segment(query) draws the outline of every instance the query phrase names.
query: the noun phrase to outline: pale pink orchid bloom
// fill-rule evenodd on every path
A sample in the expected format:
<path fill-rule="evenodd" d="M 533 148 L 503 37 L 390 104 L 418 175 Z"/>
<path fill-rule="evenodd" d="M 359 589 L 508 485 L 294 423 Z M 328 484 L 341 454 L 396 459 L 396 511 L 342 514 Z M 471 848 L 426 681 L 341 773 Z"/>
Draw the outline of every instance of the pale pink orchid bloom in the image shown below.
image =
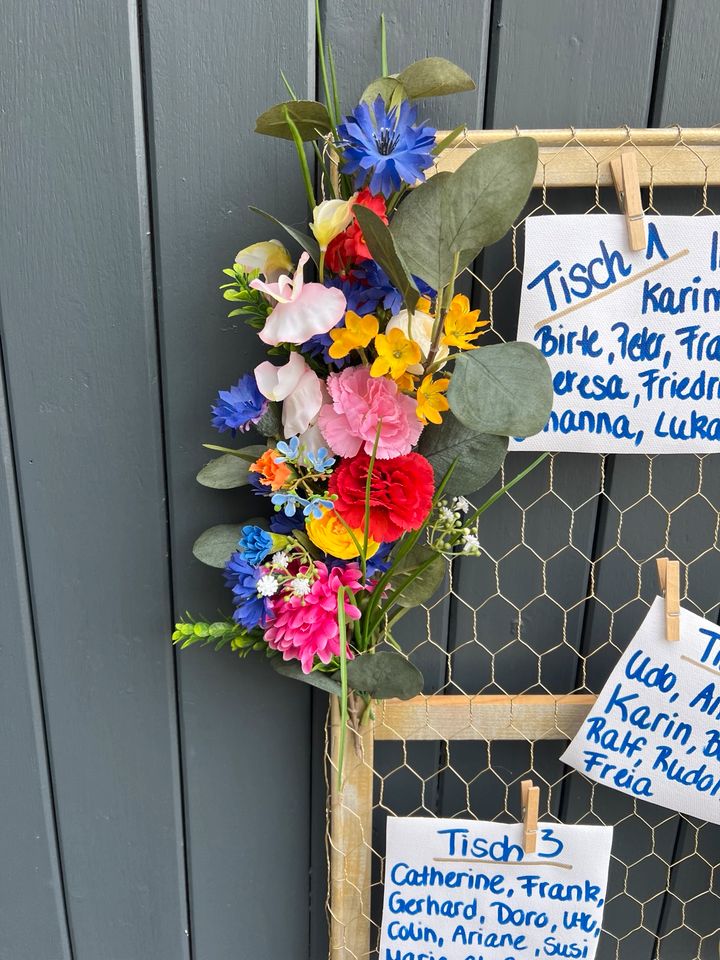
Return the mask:
<path fill-rule="evenodd" d="M 283 273 L 273 284 L 258 279 L 252 280 L 250 286 L 277 303 L 258 336 L 267 345 L 277 345 L 281 343 L 302 344 L 315 335 L 327 333 L 341 321 L 346 309 L 346 298 L 340 290 L 317 283 L 304 283 L 303 268 L 309 257 L 307 253 L 303 253 L 300 258 L 293 279 Z"/>
<path fill-rule="evenodd" d="M 308 365 L 300 353 L 292 352 L 284 366 L 274 366 L 270 361 L 266 361 L 257 366 L 254 372 L 257 385 L 261 394 L 270 400 L 283 402 L 282 419 L 285 439 L 304 433 L 315 420 L 324 401 L 322 381 Z"/>

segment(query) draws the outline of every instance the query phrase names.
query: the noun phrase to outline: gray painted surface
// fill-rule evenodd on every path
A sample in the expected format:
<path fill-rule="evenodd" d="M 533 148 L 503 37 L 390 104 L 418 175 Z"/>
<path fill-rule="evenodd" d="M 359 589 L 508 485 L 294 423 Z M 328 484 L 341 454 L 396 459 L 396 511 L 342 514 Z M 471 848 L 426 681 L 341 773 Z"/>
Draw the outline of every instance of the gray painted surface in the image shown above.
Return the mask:
<path fill-rule="evenodd" d="M 176 656 L 166 641 L 174 610 L 211 614 L 227 601 L 218 576 L 192 560 L 190 543 L 211 522 L 248 515 L 249 497 L 202 490 L 193 482 L 209 435 L 207 407 L 217 387 L 230 383 L 261 356 L 256 340 L 230 323 L 217 292 L 221 268 L 240 247 L 268 234 L 246 210 L 251 201 L 300 223 L 306 214 L 291 147 L 252 135 L 255 114 L 283 95 L 280 67 L 299 91 L 314 97 L 316 66 L 309 2 L 141 0 L 139 7 L 77 0 L 75 7 L 9 0 L 0 45 L 3 169 L 0 215 L 0 305 L 3 371 L 0 405 L 0 542 L 2 546 L 0 673 L 0 960 L 274 960 L 278 956 L 316 960 L 323 955 L 323 787 L 320 767 L 322 702 L 254 663 L 199 650 Z M 463 0 L 442 4 L 415 0 L 324 0 L 323 14 L 349 100 L 377 73 L 380 10 L 387 12 L 391 67 L 434 52 L 453 58 L 479 79 L 478 92 L 424 106 L 424 114 L 441 125 L 530 126 L 716 122 L 720 96 L 719 9 L 713 0 L 643 0 L 632 5 L 591 0 Z M 423 802 L 430 812 L 462 812 L 465 789 L 432 745 L 415 745 L 411 760 L 429 777 L 423 798 L 403 771 L 389 781 L 385 799 L 399 812 Z M 643 931 L 623 941 L 638 959 L 651 956 L 654 928 L 667 933 L 678 928 L 682 901 L 708 880 L 677 866 L 671 879 L 675 896 L 655 898 Z M 574 654 L 607 629 L 599 609 L 588 609 L 568 624 L 569 656 L 552 657 L 542 683 L 559 691 L 576 685 Z M 437 652 L 426 665 L 432 689 L 446 684 L 445 658 L 468 634 L 467 612 L 446 600 L 432 614 Z M 595 458 L 567 456 L 555 462 L 565 498 L 585 499 L 599 484 Z M 613 540 L 617 518 L 592 506 L 575 523 L 586 552 Z M 488 663 L 471 650 L 454 653 L 454 684 L 469 691 L 488 683 Z M 475 814 L 494 817 L 507 795 L 495 775 L 475 779 L 470 800 Z M 695 834 L 672 818 L 655 831 L 656 853 L 689 853 Z M 527 747 L 494 745 L 491 759 L 508 783 L 529 764 Z M 537 682 L 533 656 L 512 663 L 496 677 L 508 689 L 529 689 Z M 541 604 L 527 613 L 527 629 L 541 650 L 558 630 L 551 611 Z M 487 543 L 499 550 L 518 534 L 499 504 L 483 526 Z M 587 808 L 587 786 L 574 777 L 552 810 L 572 819 Z M 689 481 L 684 458 L 656 467 L 656 481 L 670 498 Z M 706 610 L 716 603 L 718 570 L 709 566 L 693 578 L 693 601 Z M 498 647 L 514 632 L 510 610 L 498 602 L 483 625 Z M 672 530 L 670 547 L 681 555 L 707 525 L 700 512 Z M 638 482 L 639 458 L 617 458 L 608 481 L 617 492 Z M 665 887 L 651 860 L 630 879 L 643 899 Z M 556 504 L 546 503 L 535 520 L 537 538 L 565 529 Z M 558 772 L 556 746 L 541 743 L 534 754 L 535 769 L 554 779 Z M 553 571 L 574 595 L 585 591 L 587 564 Z M 608 562 L 598 574 L 609 597 L 622 590 L 622 569 Z M 471 590 L 491 574 L 480 562 L 457 571 L 463 589 Z M 517 565 L 518 596 L 531 595 L 535 573 L 530 562 Z M 479 761 L 457 746 L 451 764 L 472 776 Z M 611 918 L 620 930 L 633 922 L 626 897 Z M 630 607 L 615 634 L 630 632 L 641 612 Z M 616 816 L 623 799 L 603 794 L 604 816 Z M 639 514 L 626 536 L 645 537 L 649 518 Z M 683 957 L 694 941 L 679 930 L 671 945 Z M 422 620 L 409 621 L 402 639 L 409 650 Z M 619 839 L 640 853 L 646 838 L 627 832 Z M 720 478 L 707 469 L 708 496 L 716 503 Z M 520 493 L 526 498 L 546 480 L 539 472 Z M 697 929 L 711 906 L 693 900 Z M 378 762 L 391 770 L 398 760 L 383 746 Z M 492 278 L 495 260 L 488 254 L 477 270 Z M 502 302 L 512 327 L 516 293 Z M 595 684 L 610 663 L 598 659 Z M 709 857 L 718 838 L 702 839 Z"/>

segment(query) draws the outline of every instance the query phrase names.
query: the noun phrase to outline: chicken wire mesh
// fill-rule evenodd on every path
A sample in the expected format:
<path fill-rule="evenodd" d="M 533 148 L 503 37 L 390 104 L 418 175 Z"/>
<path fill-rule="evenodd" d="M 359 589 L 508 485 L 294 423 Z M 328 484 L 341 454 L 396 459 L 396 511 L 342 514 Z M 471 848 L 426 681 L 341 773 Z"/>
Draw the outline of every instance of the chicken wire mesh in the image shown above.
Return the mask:
<path fill-rule="evenodd" d="M 336 789 L 331 724 L 328 728 L 328 907 L 332 960 L 375 960 L 381 915 L 385 825 L 388 816 L 459 817 L 507 821 L 520 819 L 520 781 L 529 776 L 541 787 L 541 820 L 614 826 L 614 837 L 607 898 L 597 956 L 603 960 L 706 960 L 717 957 L 720 926 L 720 828 L 593 784 L 558 760 L 571 733 L 554 715 L 535 740 L 512 722 L 512 709 L 529 695 L 577 697 L 579 703 L 598 693 L 658 591 L 655 557 L 678 558 L 682 569 L 681 600 L 687 608 L 716 622 L 720 611 L 720 458 L 715 455 L 676 456 L 553 454 L 483 515 L 479 531 L 482 556 L 455 560 L 437 597 L 402 620 L 393 635 L 426 677 L 425 695 L 446 696 L 448 705 L 465 711 L 454 732 L 386 730 L 381 741 L 368 729 L 358 750 L 347 751 L 344 790 Z M 714 213 L 720 179 L 720 130 L 537 131 L 541 148 L 536 187 L 522 216 L 505 239 L 487 250 L 463 276 L 461 289 L 492 323 L 484 343 L 514 338 L 518 314 L 525 222 L 529 216 L 584 213 L 589 216 L 618 212 L 607 161 L 626 148 L 636 150 L 647 213 L 702 215 Z M 498 708 L 511 711 L 509 739 L 491 739 L 474 719 L 473 698 L 497 694 Z M 490 138 L 501 139 L 513 133 L 465 133 L 443 156 L 440 167 L 452 170 Z M 533 457 L 513 452 L 483 497 L 519 473 Z M 418 725 L 432 726 L 420 711 Z"/>

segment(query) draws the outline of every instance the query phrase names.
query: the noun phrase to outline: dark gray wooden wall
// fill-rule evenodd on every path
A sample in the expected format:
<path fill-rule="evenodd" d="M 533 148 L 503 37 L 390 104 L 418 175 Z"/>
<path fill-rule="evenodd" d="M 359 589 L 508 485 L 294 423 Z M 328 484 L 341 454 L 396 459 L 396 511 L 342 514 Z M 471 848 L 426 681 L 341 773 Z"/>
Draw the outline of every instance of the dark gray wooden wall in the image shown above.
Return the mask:
<path fill-rule="evenodd" d="M 191 560 L 190 546 L 197 533 L 213 522 L 246 515 L 249 502 L 198 488 L 192 477 L 204 459 L 209 399 L 261 356 L 252 336 L 232 329 L 217 291 L 220 269 L 240 247 L 267 234 L 246 208 L 257 201 L 290 220 L 303 220 L 303 197 L 290 148 L 251 134 L 254 115 L 282 96 L 281 67 L 302 95 L 316 95 L 316 62 L 311 16 L 307 0 L 141 0 L 124 5 L 113 0 L 6 0 L 0 30 L 0 305 L 2 365 L 0 384 L 0 542 L 2 546 L 0 664 L 0 960 L 319 960 L 322 952 L 322 808 L 320 704 L 256 663 L 198 651 L 175 655 L 167 640 L 174 613 L 188 609 L 209 614 L 226 601 L 217 575 Z M 387 12 L 392 67 L 434 52 L 458 61 L 478 79 L 478 91 L 427 109 L 440 125 L 499 126 L 710 124 L 720 119 L 720 9 L 714 0 L 495 0 L 325 0 L 323 14 L 348 99 L 378 72 L 379 12 Z M 458 613 L 445 608 L 434 623 L 441 647 L 454 642 Z M 596 482 L 578 461 L 578 482 Z"/>

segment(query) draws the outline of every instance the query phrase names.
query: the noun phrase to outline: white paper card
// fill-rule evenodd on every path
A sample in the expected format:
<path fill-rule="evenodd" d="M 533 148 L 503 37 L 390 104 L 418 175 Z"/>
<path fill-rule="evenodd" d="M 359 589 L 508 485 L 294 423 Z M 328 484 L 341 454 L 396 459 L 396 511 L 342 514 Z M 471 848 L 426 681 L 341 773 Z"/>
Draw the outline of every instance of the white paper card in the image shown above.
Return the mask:
<path fill-rule="evenodd" d="M 556 216 L 530 217 L 526 222 L 524 274 L 517 339 L 535 344 L 547 358 L 553 375 L 554 396 L 553 411 L 546 429 L 533 437 L 512 442 L 511 449 L 619 453 L 687 453 L 720 452 L 720 273 L 718 245 L 720 217 L 646 217 L 649 241 L 645 251 L 629 252 L 624 216 Z"/>
<path fill-rule="evenodd" d="M 383 917 L 379 960 L 521 960 L 538 957 L 568 957 L 593 959 L 601 929 L 613 828 L 540 823 L 536 854 L 525 854 L 522 847 L 522 825 L 468 820 L 421 818 L 388 818 Z"/>
<path fill-rule="evenodd" d="M 720 823 L 720 626 L 681 608 L 679 643 L 665 639 L 665 601 L 659 596 L 653 603 L 642 625 L 618 662 L 586 720 L 561 759 L 593 780 L 630 795 L 712 823 Z"/>

